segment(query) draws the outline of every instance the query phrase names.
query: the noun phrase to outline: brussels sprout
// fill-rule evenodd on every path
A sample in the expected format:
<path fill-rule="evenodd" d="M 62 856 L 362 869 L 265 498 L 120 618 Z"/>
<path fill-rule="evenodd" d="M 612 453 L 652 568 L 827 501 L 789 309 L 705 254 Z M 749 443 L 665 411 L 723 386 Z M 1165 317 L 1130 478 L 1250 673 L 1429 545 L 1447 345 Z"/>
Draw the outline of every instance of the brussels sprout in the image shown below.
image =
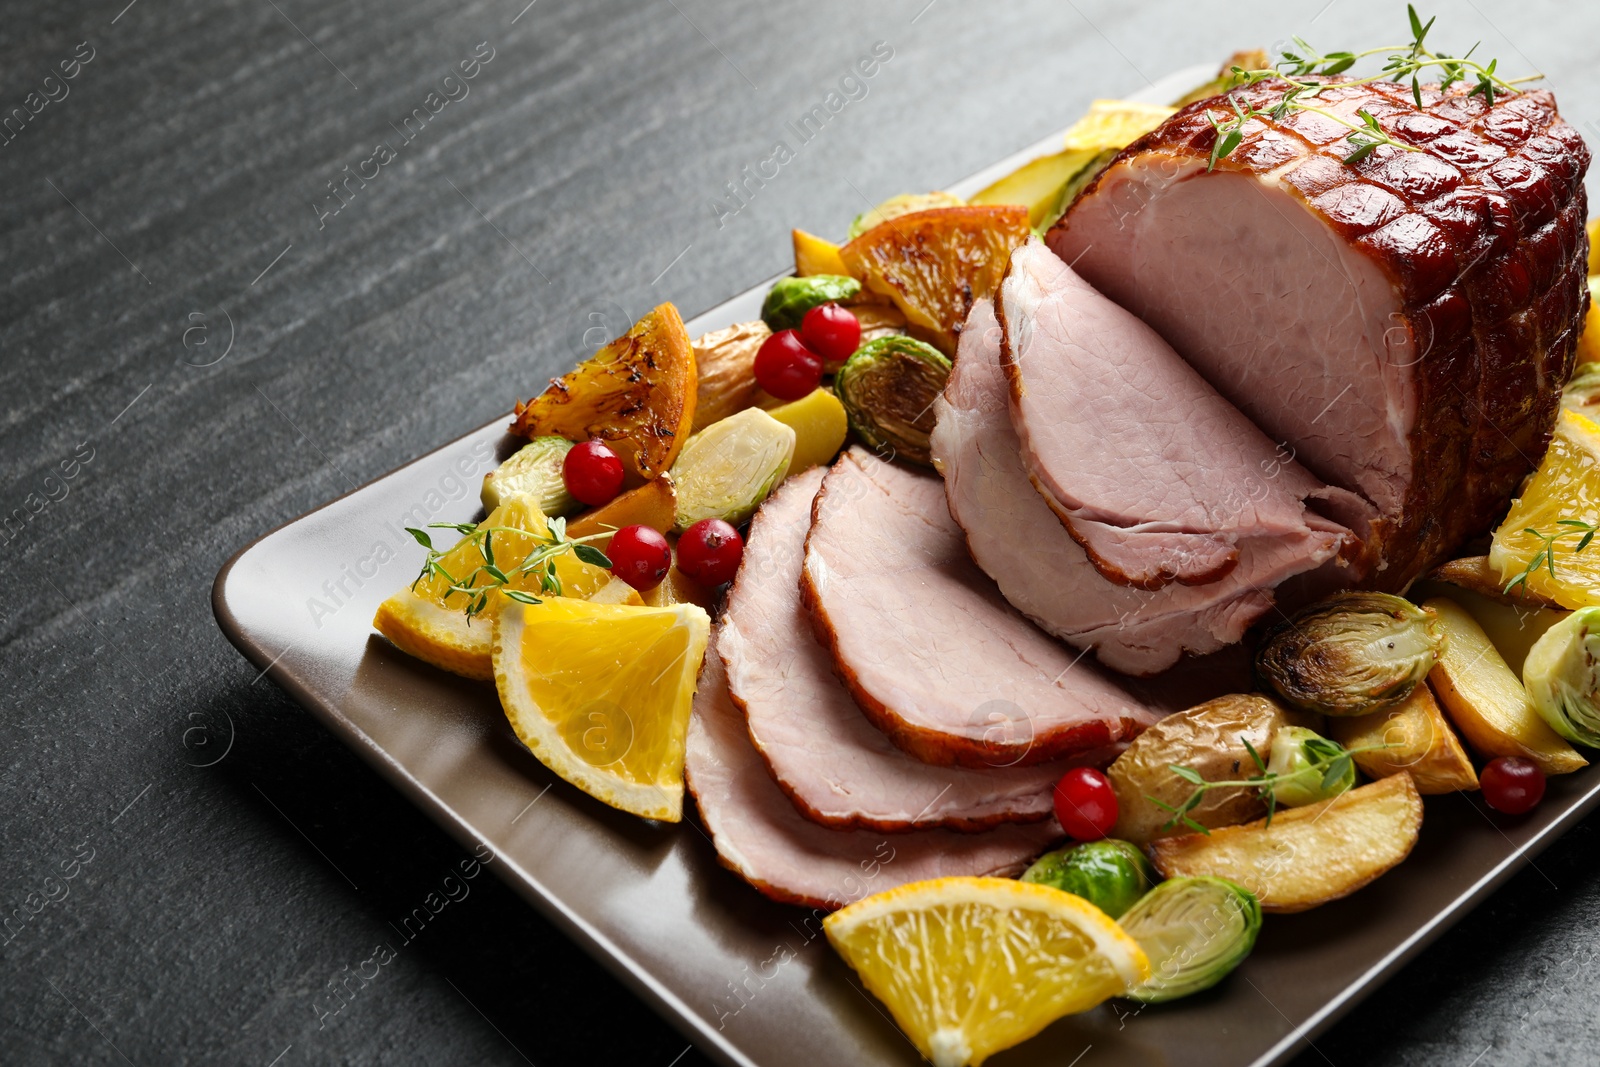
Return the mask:
<path fill-rule="evenodd" d="M 1533 704 L 1551 728 L 1571 742 L 1600 749 L 1600 607 L 1586 607 L 1576 611 L 1546 631 L 1532 647 L 1523 666 L 1523 683 Z"/>
<path fill-rule="evenodd" d="M 1561 408 L 1592 418 L 1600 413 L 1600 363 L 1588 362 L 1581 364 L 1563 389 L 1561 396 Z"/>
<path fill-rule="evenodd" d="M 483 479 L 481 498 L 485 511 L 492 511 L 511 496 L 529 495 L 534 498 L 541 512 L 547 516 L 565 515 L 577 509 L 579 503 L 566 489 L 563 477 L 563 462 L 574 443 L 564 438 L 555 436 L 540 436 L 534 438 Z"/>
<path fill-rule="evenodd" d="M 1263 920 L 1258 898 L 1247 889 L 1221 877 L 1174 877 L 1156 886 L 1119 919 L 1121 927 L 1146 951 L 1152 971 L 1149 979 L 1126 995 L 1133 999 L 1149 1003 L 1165 1002 L 1210 988 L 1238 966 L 1252 950 Z"/>
<path fill-rule="evenodd" d="M 944 388 L 952 367 L 951 361 L 932 346 L 905 336 L 884 336 L 861 345 L 835 377 L 835 389 L 848 414 L 850 426 L 864 442 L 878 451 L 892 450 L 896 457 L 931 467 L 929 438 L 934 422 L 933 402 Z"/>
<path fill-rule="evenodd" d="M 796 432 L 758 408 L 747 408 L 700 431 L 685 443 L 671 471 L 677 494 L 676 531 L 681 532 L 701 519 L 720 518 L 737 525 L 748 519 L 787 473 L 796 448 Z"/>
<path fill-rule="evenodd" d="M 874 227 L 899 217 L 921 211 L 947 207 L 959 207 L 966 203 L 961 197 L 941 191 L 922 194 L 901 194 L 887 199 L 874 208 L 855 217 L 849 227 L 848 238 L 852 240 Z"/>
<path fill-rule="evenodd" d="M 1355 767 L 1352 759 L 1344 758 L 1346 751 L 1343 746 L 1304 727 L 1286 726 L 1277 731 L 1272 742 L 1267 772 L 1278 776 L 1272 791 L 1278 804 L 1300 806 L 1329 799 L 1352 788 L 1355 783 Z"/>
<path fill-rule="evenodd" d="M 1442 651 L 1444 638 L 1433 612 L 1394 595 L 1374 592 L 1339 593 L 1305 609 L 1267 633 L 1256 655 L 1256 670 L 1263 682 L 1290 704 L 1309 711 L 1338 716 L 1362 714 L 1399 703 L 1427 676 Z"/>
<path fill-rule="evenodd" d="M 806 312 L 825 303 L 846 301 L 858 295 L 861 289 L 860 282 L 849 276 L 820 274 L 803 277 L 787 277 L 776 282 L 765 298 L 760 317 L 773 332 L 798 328 Z"/>
<path fill-rule="evenodd" d="M 1125 841 L 1105 839 L 1065 847 L 1045 854 L 1022 875 L 1022 881 L 1048 885 L 1086 899 L 1115 920 L 1148 892 L 1156 880 L 1147 858 L 1137 846 Z"/>

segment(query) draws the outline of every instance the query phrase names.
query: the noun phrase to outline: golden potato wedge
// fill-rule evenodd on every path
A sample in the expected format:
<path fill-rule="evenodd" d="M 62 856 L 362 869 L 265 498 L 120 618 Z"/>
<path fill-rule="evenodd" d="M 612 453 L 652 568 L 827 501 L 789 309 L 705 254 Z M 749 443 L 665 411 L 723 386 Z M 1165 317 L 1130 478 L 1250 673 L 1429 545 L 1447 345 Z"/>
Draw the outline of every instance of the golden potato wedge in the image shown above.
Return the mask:
<path fill-rule="evenodd" d="M 1477 621 L 1514 674 L 1520 677 L 1522 665 L 1533 644 L 1552 626 L 1568 615 L 1568 611 L 1557 606 L 1541 607 L 1537 602 L 1544 599 L 1530 592 L 1525 599 L 1519 591 L 1509 596 L 1481 593 L 1475 579 L 1472 586 L 1453 582 L 1450 577 L 1463 577 L 1460 572 L 1446 569 L 1464 561 L 1453 561 L 1416 583 L 1407 595 L 1414 600 L 1423 600 L 1437 595 L 1454 601 Z M 1473 557 L 1486 562 L 1488 557 Z"/>
<path fill-rule="evenodd" d="M 1381 745 L 1389 747 L 1354 753 L 1354 761 L 1362 772 L 1375 779 L 1408 772 L 1422 795 L 1479 789 L 1478 777 L 1461 743 L 1439 707 L 1426 683 L 1418 686 L 1410 697 L 1395 707 L 1360 716 L 1328 719 L 1327 735 L 1350 749 Z"/>
<path fill-rule="evenodd" d="M 1437 613 L 1447 646 L 1428 678 L 1442 705 L 1469 745 L 1482 756 L 1522 756 L 1534 760 L 1546 774 L 1569 773 L 1587 765 L 1587 761 L 1547 725 L 1530 701 L 1518 677 L 1514 674 L 1471 614 L 1450 599 L 1435 596 L 1425 603 Z"/>
<path fill-rule="evenodd" d="M 1143 845 L 1162 835 L 1187 833 L 1181 825 L 1165 832 L 1160 828 L 1172 818 L 1172 813 L 1157 806 L 1150 797 L 1177 808 L 1187 799 L 1195 787 L 1170 771 L 1172 765 L 1190 766 L 1208 781 L 1241 780 L 1259 772 L 1241 738 L 1248 740 L 1265 759 L 1277 729 L 1291 721 L 1288 712 L 1272 700 L 1259 694 L 1241 694 L 1222 697 L 1166 717 L 1136 738 L 1106 772 L 1117 795 L 1119 819 L 1111 836 Z M 1266 813 L 1265 803 L 1254 788 L 1213 789 L 1188 816 L 1207 828 L 1243 823 Z"/>
<path fill-rule="evenodd" d="M 765 394 L 756 383 L 753 367 L 758 350 L 772 332 L 763 321 L 757 321 L 736 324 L 701 336 L 692 345 L 697 366 L 697 395 L 692 430 L 696 432 L 711 424 L 756 404 Z"/>
<path fill-rule="evenodd" d="M 1387 777 L 1316 804 L 1276 811 L 1269 828 L 1264 819 L 1244 825 L 1159 839 L 1149 846 L 1153 862 L 1163 876 L 1219 876 L 1231 880 L 1257 894 L 1263 911 L 1283 913 L 1303 911 L 1353 893 L 1405 859 L 1417 840 L 1423 813 L 1421 797 L 1409 774 Z"/>
<path fill-rule="evenodd" d="M 795 274 L 802 277 L 821 274 L 836 275 L 848 275 L 848 270 L 839 254 L 839 246 L 828 240 L 799 229 L 792 229 L 792 236 L 795 264 Z"/>
<path fill-rule="evenodd" d="M 1488 555 L 1458 558 L 1442 564 L 1427 575 L 1425 580 L 1457 586 L 1505 604 L 1520 605 L 1532 608 L 1560 608 L 1559 603 L 1548 597 L 1530 590 L 1525 583 L 1508 593 L 1497 569 L 1491 566 Z"/>

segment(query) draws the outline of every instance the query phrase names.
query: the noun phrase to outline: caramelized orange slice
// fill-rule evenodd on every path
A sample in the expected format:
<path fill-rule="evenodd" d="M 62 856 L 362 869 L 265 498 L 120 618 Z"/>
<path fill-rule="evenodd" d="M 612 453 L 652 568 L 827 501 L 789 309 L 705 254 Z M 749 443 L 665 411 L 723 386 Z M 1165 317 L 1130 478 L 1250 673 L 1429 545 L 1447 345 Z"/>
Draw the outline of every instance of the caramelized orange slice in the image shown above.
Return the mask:
<path fill-rule="evenodd" d="M 593 439 L 607 441 L 637 479 L 652 479 L 669 469 L 693 424 L 697 389 L 697 373 L 693 348 L 677 309 L 668 302 L 642 317 L 627 333 L 601 348 L 595 355 L 561 378 L 552 380 L 549 389 L 526 404 L 518 403 L 510 431 L 527 438 L 553 434 L 578 442 Z"/>
<path fill-rule="evenodd" d="M 1030 233 L 1027 207 L 1019 205 L 971 205 L 931 209 L 902 216 L 876 226 L 842 247 L 839 252 L 851 275 L 860 279 L 868 289 L 891 298 L 917 333 L 953 357 L 959 330 L 975 300 L 992 295 L 1003 273 L 1011 250 L 1024 242 Z"/>

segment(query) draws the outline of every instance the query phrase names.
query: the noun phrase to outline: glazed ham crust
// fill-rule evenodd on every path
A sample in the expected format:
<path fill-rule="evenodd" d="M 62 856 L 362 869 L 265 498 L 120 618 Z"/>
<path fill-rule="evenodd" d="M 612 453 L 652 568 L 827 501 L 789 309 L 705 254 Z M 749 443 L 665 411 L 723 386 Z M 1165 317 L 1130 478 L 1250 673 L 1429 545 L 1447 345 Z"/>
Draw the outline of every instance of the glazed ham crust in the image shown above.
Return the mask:
<path fill-rule="evenodd" d="M 1365 108 L 1390 136 L 1420 151 L 1381 147 L 1351 165 L 1347 126 L 1305 110 L 1249 120 L 1237 149 L 1204 173 L 1217 134 L 1208 116 L 1223 108 L 1219 97 L 1191 104 L 1118 155 L 1049 234 L 1048 244 L 1094 286 L 1149 323 L 1268 434 L 1298 449 L 1298 458 L 1324 480 L 1362 494 L 1374 504 L 1363 585 L 1396 590 L 1496 520 L 1521 478 L 1539 462 L 1548 442 L 1587 305 L 1584 177 L 1591 154 L 1545 90 L 1498 95 L 1493 105 L 1459 87 L 1446 94 L 1425 87 L 1419 110 L 1408 86 L 1378 83 L 1327 89 L 1315 103 L 1347 117 Z M 1273 81 L 1234 93 L 1263 111 L 1278 102 L 1286 83 Z M 1159 226 L 1171 241 L 1165 263 L 1135 247 Z M 1277 230 L 1275 247 L 1248 233 L 1252 219 Z M 1171 287 L 1200 269 L 1216 275 L 1175 295 Z"/>

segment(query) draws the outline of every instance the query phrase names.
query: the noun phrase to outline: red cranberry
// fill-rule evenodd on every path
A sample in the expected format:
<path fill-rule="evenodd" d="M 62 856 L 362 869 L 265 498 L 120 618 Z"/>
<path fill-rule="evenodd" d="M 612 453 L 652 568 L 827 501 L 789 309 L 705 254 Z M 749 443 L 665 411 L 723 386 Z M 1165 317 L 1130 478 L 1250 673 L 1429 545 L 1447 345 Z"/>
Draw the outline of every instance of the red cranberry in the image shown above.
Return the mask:
<path fill-rule="evenodd" d="M 758 351 L 753 367 L 754 375 L 760 387 L 773 396 L 783 400 L 797 400 L 811 393 L 820 383 L 823 368 L 822 360 L 803 343 L 798 332 L 791 329 L 775 333 L 764 342 Z"/>
<path fill-rule="evenodd" d="M 617 529 L 605 551 L 612 562 L 612 574 L 626 582 L 636 590 L 646 591 L 657 586 L 667 574 L 672 562 L 671 548 L 665 537 L 652 527 L 640 524 Z"/>
<path fill-rule="evenodd" d="M 679 539 L 677 550 L 677 567 L 686 575 L 703 586 L 714 587 L 730 582 L 737 572 L 744 549 L 743 539 L 735 527 L 722 519 L 708 518 L 699 521 L 690 526 Z"/>
<path fill-rule="evenodd" d="M 1529 812 L 1539 804 L 1544 794 L 1546 785 L 1545 775 L 1532 760 L 1520 757 L 1503 756 L 1488 761 L 1480 775 L 1480 785 L 1485 802 L 1492 808 L 1503 813 L 1517 815 Z"/>
<path fill-rule="evenodd" d="M 563 481 L 568 492 L 579 501 L 590 506 L 600 506 L 612 500 L 622 487 L 625 473 L 622 461 L 612 449 L 602 442 L 593 440 L 576 445 L 569 450 L 563 462 Z"/>
<path fill-rule="evenodd" d="M 821 357 L 825 364 L 841 364 L 852 355 L 860 343 L 861 331 L 860 322 L 853 313 L 832 302 L 809 309 L 803 317 L 800 329 L 801 339 L 808 348 Z"/>
<path fill-rule="evenodd" d="M 1096 840 L 1106 837 L 1117 823 L 1118 804 L 1115 792 L 1107 776 L 1095 768 L 1081 767 L 1068 770 L 1056 785 L 1054 791 L 1054 806 L 1057 817 L 1063 828 L 1074 839 L 1082 841 Z"/>

